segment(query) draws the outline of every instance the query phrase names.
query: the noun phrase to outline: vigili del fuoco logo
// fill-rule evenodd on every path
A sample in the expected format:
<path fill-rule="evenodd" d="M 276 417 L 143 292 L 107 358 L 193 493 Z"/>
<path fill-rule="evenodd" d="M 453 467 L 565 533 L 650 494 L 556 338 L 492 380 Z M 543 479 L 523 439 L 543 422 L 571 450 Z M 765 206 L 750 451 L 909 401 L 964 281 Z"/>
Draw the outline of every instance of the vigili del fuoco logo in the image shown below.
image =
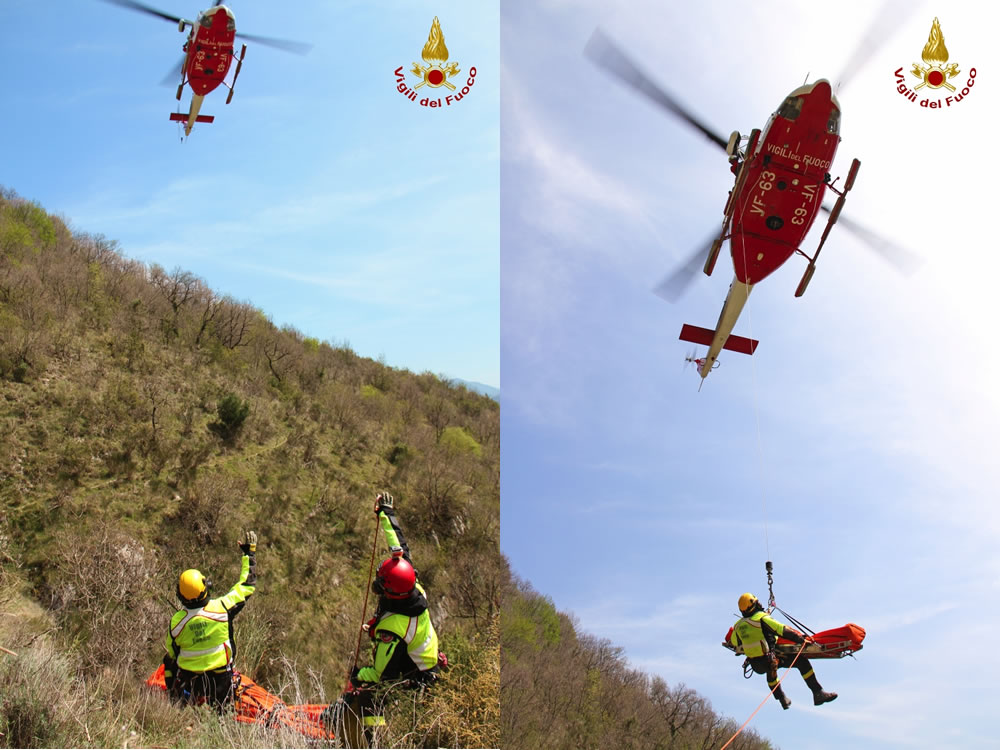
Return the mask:
<path fill-rule="evenodd" d="M 922 56 L 925 65 L 914 63 L 910 74 L 920 81 L 911 88 L 906 86 L 907 82 L 914 83 L 905 77 L 903 66 L 896 70 L 897 91 L 911 102 L 918 102 L 921 107 L 935 109 L 953 106 L 969 95 L 975 83 L 977 69 L 969 68 L 966 79 L 962 81 L 958 63 L 947 64 L 950 59 L 938 18 L 934 17 L 927 44 L 923 47 Z M 949 93 L 941 97 L 932 95 L 931 90 L 946 89 Z M 956 78 L 960 79 L 953 84 L 949 81 Z"/>
<path fill-rule="evenodd" d="M 397 90 L 414 103 L 418 100 L 418 90 L 428 87 L 419 93 L 428 93 L 418 102 L 422 106 L 436 108 L 454 105 L 468 95 L 475 82 L 477 71 L 475 67 L 470 67 L 464 79 L 460 76 L 461 69 L 456 61 L 448 62 L 449 54 L 439 20 L 434 17 L 428 38 L 421 55 L 425 65 L 415 62 L 409 72 L 419 80 L 412 87 L 408 86 L 403 66 L 398 67 L 395 71 Z M 443 96 L 433 96 L 429 90 L 445 88 L 447 92 L 440 92 Z"/>

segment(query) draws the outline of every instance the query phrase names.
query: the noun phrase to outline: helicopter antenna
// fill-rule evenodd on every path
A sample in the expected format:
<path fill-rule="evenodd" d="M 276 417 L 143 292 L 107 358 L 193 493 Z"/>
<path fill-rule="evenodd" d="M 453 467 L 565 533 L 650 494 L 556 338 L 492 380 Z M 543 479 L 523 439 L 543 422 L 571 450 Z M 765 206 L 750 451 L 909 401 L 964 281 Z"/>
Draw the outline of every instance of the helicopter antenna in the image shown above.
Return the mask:
<path fill-rule="evenodd" d="M 810 73 L 808 72 L 807 71 L 803 84 L 803 86 L 807 84 Z"/>

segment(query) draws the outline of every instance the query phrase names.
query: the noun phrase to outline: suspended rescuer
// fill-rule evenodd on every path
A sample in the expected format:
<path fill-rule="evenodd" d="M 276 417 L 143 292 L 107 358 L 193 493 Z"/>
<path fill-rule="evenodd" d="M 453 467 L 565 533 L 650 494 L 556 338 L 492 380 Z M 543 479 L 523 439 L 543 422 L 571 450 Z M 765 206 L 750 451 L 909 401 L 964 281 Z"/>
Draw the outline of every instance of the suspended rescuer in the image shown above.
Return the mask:
<path fill-rule="evenodd" d="M 233 626 L 233 620 L 242 610 L 248 598 L 254 593 L 256 580 L 255 557 L 257 537 L 254 531 L 246 531 L 240 547 L 242 554 L 240 578 L 234 587 L 222 598 L 208 599 L 212 584 L 196 569 L 186 570 L 180 575 L 176 592 L 183 608 L 172 616 L 165 642 L 166 652 L 163 661 L 167 688 L 171 697 L 182 702 L 197 702 L 202 698 L 220 709 L 233 700 L 233 662 L 236 650 Z"/>
<path fill-rule="evenodd" d="M 367 739 L 371 741 L 374 727 L 385 724 L 381 708 L 376 706 L 372 688 L 390 681 L 411 689 L 429 686 L 436 680 L 441 668 L 447 666 L 447 658 L 438 652 L 438 639 L 430 618 L 425 590 L 418 581 L 405 538 L 394 514 L 393 497 L 387 493 L 378 493 L 374 509 L 391 555 L 380 564 L 375 574 L 372 589 L 379 597 L 374 617 L 362 626 L 370 637 L 373 653 L 373 666 L 353 669 L 350 680 L 351 688 L 341 702 L 361 717 Z"/>
<path fill-rule="evenodd" d="M 814 706 L 835 700 L 838 694 L 823 690 L 808 659 L 801 656 L 796 660 L 794 654 L 777 654 L 773 649 L 778 637 L 782 637 L 800 645 L 808 640 L 799 632 L 770 617 L 755 596 L 745 592 L 738 600 L 739 609 L 743 616 L 734 626 L 730 641 L 733 646 L 741 647 L 754 671 L 759 674 L 766 674 L 769 687 L 774 689 L 773 695 L 781 704 L 783 709 L 788 709 L 791 703 L 778 683 L 777 669 L 791 666 L 793 661 L 813 694 Z"/>

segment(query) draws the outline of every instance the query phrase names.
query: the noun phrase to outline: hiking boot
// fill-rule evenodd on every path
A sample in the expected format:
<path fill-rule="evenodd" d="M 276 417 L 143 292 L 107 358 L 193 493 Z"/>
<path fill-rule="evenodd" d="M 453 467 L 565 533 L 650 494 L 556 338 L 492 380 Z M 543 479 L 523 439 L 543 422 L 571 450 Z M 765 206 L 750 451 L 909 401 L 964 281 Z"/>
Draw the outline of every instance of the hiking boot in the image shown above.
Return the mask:
<path fill-rule="evenodd" d="M 814 703 L 817 706 L 834 700 L 838 697 L 837 693 L 828 692 L 820 690 L 813 693 Z"/>
<path fill-rule="evenodd" d="M 814 705 L 818 706 L 824 703 L 832 701 L 837 698 L 837 693 L 827 692 L 823 690 L 814 673 L 810 670 L 804 679 L 807 685 L 813 694 L 814 701 Z"/>
<path fill-rule="evenodd" d="M 779 701 L 783 709 L 786 710 L 791 706 L 791 701 L 784 693 L 780 686 L 774 693 L 775 699 Z"/>

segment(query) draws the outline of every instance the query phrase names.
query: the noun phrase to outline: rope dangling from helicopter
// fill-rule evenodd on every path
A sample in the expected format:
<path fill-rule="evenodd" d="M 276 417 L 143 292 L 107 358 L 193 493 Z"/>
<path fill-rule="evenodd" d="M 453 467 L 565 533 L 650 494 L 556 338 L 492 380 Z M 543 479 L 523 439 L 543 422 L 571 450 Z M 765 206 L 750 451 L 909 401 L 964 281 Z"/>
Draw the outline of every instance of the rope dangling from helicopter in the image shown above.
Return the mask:
<path fill-rule="evenodd" d="M 769 597 L 767 609 L 769 613 L 774 611 L 778 611 L 796 627 L 802 631 L 807 632 L 811 635 L 815 635 L 815 631 L 802 623 L 781 608 L 777 606 L 773 590 L 773 563 L 769 560 L 765 562 L 765 568 L 767 575 Z"/>
<path fill-rule="evenodd" d="M 768 528 L 767 523 L 766 484 L 764 474 L 764 455 L 760 421 L 760 412 L 758 398 L 758 383 L 755 358 L 751 357 L 752 381 L 752 397 L 757 437 L 759 477 L 761 492 L 763 532 L 764 530 L 766 559 L 770 560 Z M 738 235 L 743 261 L 743 267 L 748 269 L 745 235 L 741 232 L 734 236 L 734 240 Z M 748 330 L 751 340 L 753 337 L 751 304 L 748 297 L 745 308 Z M 741 217 L 750 198 L 750 191 L 748 190 L 740 208 Z M 746 154 L 745 159 L 753 158 L 751 154 Z M 745 163 L 743 169 L 749 168 Z"/>

